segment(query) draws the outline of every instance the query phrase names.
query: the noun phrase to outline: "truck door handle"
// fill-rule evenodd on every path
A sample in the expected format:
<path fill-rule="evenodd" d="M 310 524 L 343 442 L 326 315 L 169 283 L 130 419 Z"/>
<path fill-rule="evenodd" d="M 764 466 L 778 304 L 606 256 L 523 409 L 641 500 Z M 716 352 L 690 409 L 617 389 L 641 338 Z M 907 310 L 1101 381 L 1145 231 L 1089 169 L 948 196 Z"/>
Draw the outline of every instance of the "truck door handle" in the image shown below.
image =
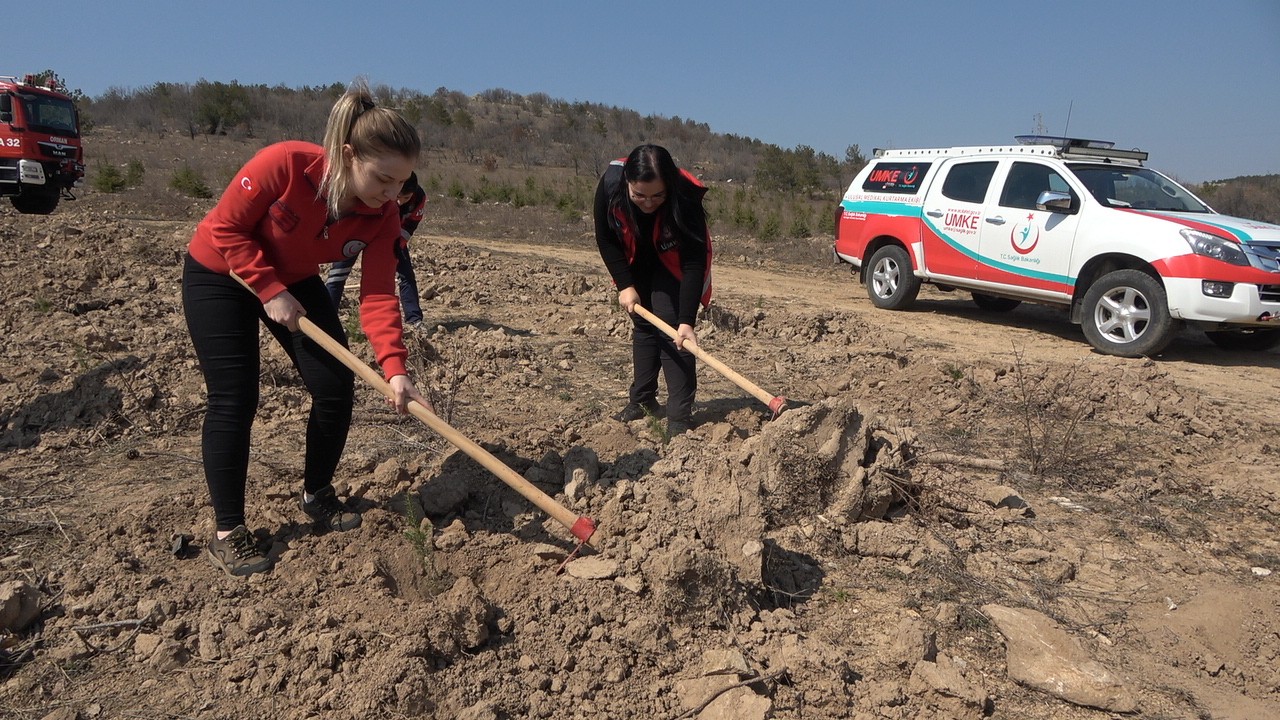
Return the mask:
<path fill-rule="evenodd" d="M 930 210 L 925 213 L 931 217 L 939 218 L 943 217 L 943 212 L 939 210 Z"/>
<path fill-rule="evenodd" d="M 991 217 L 985 218 L 985 222 L 995 225 L 1002 225 L 1006 222 L 1002 216 L 995 216 Z"/>

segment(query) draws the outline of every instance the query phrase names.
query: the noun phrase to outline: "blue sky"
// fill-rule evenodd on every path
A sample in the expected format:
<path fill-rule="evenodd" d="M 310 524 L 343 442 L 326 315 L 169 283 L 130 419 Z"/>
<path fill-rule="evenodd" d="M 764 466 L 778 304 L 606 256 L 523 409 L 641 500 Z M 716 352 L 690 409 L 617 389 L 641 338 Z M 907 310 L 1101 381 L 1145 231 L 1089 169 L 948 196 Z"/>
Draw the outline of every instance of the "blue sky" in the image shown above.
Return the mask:
<path fill-rule="evenodd" d="M 366 76 L 371 82 L 430 92 L 441 86 L 471 95 L 494 87 L 707 122 L 714 131 L 746 135 L 787 148 L 804 144 L 842 159 L 848 144 L 871 148 L 1005 143 L 1040 126 L 1050 133 L 1111 140 L 1151 152 L 1150 165 L 1189 182 L 1280 172 L 1280 0 L 1076 0 L 1072 2 L 795 0 L 583 2 L 577 0 L 367 3 L 317 1 L 73 1 L 65 3 L 21 2 L 6 11 L 6 27 L 24 29 L 6 40 L 0 73 L 17 75 L 53 68 L 73 87 L 95 97 L 110 88 L 141 89 L 156 82 L 235 81 L 247 84 L 321 85 Z"/>

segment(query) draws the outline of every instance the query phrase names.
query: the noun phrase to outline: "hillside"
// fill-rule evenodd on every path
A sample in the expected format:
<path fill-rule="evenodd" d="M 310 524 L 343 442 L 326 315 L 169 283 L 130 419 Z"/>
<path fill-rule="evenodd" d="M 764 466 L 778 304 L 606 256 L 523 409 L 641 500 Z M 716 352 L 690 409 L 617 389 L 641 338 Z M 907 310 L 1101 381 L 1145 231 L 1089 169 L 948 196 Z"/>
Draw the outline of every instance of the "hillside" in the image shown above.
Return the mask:
<path fill-rule="evenodd" d="M 688 118 L 642 115 L 632 110 L 582 101 L 571 102 L 536 93 L 526 96 L 498 88 L 470 96 L 441 87 L 429 94 L 414 89 L 374 87 L 379 102 L 398 108 L 417 126 L 428 148 L 423 162 L 432 191 L 451 198 L 476 203 L 553 207 L 567 219 L 587 211 L 594 181 L 607 163 L 641 142 L 657 141 L 668 147 L 679 162 L 713 186 L 707 200 L 715 234 L 751 236 L 767 243 L 832 236 L 834 206 L 869 154 L 852 137 L 842 159 L 802 146 L 788 149 L 743 136 L 715 132 L 707 125 Z M 215 137 L 241 143 L 244 152 L 287 137 L 319 141 L 329 106 L 343 90 L 342 84 L 296 88 L 202 81 L 192 85 L 161 82 L 138 90 L 113 89 L 96 98 L 80 96 L 90 147 L 100 131 L 102 154 L 89 153 L 90 181 L 98 190 L 120 185 L 129 168 L 161 180 L 160 186 L 177 181 L 187 195 L 215 192 L 229 180 L 242 156 L 188 152 L 179 157 L 146 158 L 147 141 L 116 149 L 112 142 L 112 131 L 158 141 L 177 134 L 191 139 L 193 150 Z M 1228 179 L 1191 187 L 1222 213 L 1280 223 L 1280 175 Z"/>
<path fill-rule="evenodd" d="M 715 233 L 748 235 L 770 242 L 830 236 L 834 230 L 832 208 L 865 159 L 855 144 L 840 160 L 806 147 L 784 149 L 750 138 L 713 132 L 706 124 L 676 117 L 644 116 L 630 110 L 584 102 L 567 102 L 538 94 L 523 96 L 496 88 L 471 97 L 441 88 L 430 94 L 381 86 L 373 89 L 380 102 L 400 109 L 418 127 L 426 148 L 420 174 L 431 192 L 460 201 L 549 208 L 568 219 L 588 212 L 595 181 L 608 162 L 640 143 L 659 139 L 682 164 L 714 187 L 707 200 Z M 221 191 L 248 152 L 287 137 L 319 142 L 328 110 L 343 86 L 299 89 L 203 82 L 192 85 L 159 84 L 136 91 L 114 91 L 81 101 L 88 124 L 90 183 L 98 191 L 122 187 L 131 167 L 154 188 L 170 185 L 178 174 L 186 195 L 201 195 L 188 185 L 203 186 L 207 193 Z M 159 143 L 185 136 L 192 144 L 177 157 L 153 157 L 149 141 L 116 146 L 112 139 L 121 132 Z M 208 154 L 198 150 L 214 139 L 241 152 Z M 97 138 L 101 152 L 92 151 Z"/>

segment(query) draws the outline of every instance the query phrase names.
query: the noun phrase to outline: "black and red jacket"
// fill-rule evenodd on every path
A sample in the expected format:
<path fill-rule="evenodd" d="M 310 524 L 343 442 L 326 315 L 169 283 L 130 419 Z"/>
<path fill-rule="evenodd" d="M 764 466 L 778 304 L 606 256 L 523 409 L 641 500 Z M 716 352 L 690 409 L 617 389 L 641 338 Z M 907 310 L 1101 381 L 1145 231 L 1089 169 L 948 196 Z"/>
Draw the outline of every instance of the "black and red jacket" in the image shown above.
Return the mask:
<path fill-rule="evenodd" d="M 415 189 L 411 198 L 400 207 L 399 213 L 401 220 L 401 248 L 407 248 L 409 239 L 414 233 L 424 217 L 427 197 L 424 189 L 419 186 Z"/>
<path fill-rule="evenodd" d="M 708 189 L 696 177 L 681 168 L 681 187 L 669 188 L 667 192 L 682 193 L 680 209 L 684 226 L 697 235 L 682 232 L 676 222 L 667 222 L 666 207 L 660 207 L 653 215 L 653 228 L 651 236 L 645 239 L 661 264 L 681 284 L 679 318 L 681 324 L 693 324 L 699 303 L 704 307 L 710 303 L 712 291 L 712 244 L 701 200 Z M 638 285 L 633 274 L 637 258 L 641 253 L 639 230 L 622 207 L 609 207 L 610 200 L 624 181 L 622 172 L 624 159 L 612 161 L 601 178 L 597 191 L 595 207 L 597 244 L 615 285 L 620 289 Z"/>

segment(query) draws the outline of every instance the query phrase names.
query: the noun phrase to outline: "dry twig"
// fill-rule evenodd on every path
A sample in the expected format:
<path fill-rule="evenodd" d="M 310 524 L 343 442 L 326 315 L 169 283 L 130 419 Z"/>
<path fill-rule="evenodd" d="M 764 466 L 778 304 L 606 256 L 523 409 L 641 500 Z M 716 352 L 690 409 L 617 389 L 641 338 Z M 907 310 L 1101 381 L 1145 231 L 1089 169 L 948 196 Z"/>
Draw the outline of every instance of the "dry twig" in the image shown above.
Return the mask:
<path fill-rule="evenodd" d="M 1005 470 L 1005 463 L 999 460 L 985 458 L 969 457 L 941 452 L 932 452 L 917 456 L 914 461 L 921 464 L 940 465 L 955 465 L 959 466 L 1000 471 Z"/>
<path fill-rule="evenodd" d="M 54 512 L 50 509 L 48 512 L 58 529 L 69 544 L 74 544 L 74 543 L 67 533 Z"/>
<path fill-rule="evenodd" d="M 101 623 L 83 626 L 75 626 L 70 629 L 78 633 L 122 627 L 135 627 L 147 623 L 146 619 L 140 618 L 138 619 L 124 620 Z"/>
<path fill-rule="evenodd" d="M 694 717 L 724 693 L 730 690 L 759 682 L 767 682 L 776 680 L 786 674 L 787 670 L 784 668 L 766 675 L 758 675 L 719 689 L 712 692 L 699 704 L 676 717 L 675 720 L 681 720 Z"/>
<path fill-rule="evenodd" d="M 104 649 L 92 643 L 85 637 L 85 633 L 101 630 L 122 627 L 133 627 L 132 632 L 113 648 L 106 652 L 115 653 L 127 646 L 140 631 L 143 626 L 149 622 L 145 617 L 137 619 L 116 621 L 83 626 L 73 626 L 71 629 L 86 648 L 94 654 L 104 653 Z"/>

